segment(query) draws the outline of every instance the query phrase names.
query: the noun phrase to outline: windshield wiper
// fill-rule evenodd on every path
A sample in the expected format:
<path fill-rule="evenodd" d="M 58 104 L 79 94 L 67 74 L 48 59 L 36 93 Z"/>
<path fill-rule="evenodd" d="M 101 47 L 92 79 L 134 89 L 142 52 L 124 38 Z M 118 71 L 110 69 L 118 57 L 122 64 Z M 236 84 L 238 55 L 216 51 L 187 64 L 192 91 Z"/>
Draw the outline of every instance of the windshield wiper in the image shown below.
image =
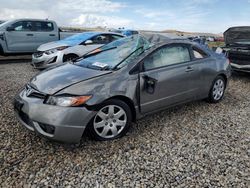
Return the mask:
<path fill-rule="evenodd" d="M 72 64 L 76 64 L 75 63 L 80 61 L 84 59 L 85 58 L 90 57 L 103 52 L 106 51 L 108 51 L 116 48 L 118 47 L 112 47 L 110 48 L 98 51 L 93 53 L 94 50 L 86 54 L 81 57 L 77 58 L 72 61 Z"/>
<path fill-rule="evenodd" d="M 119 63 L 111 69 L 116 70 L 118 66 L 128 59 L 130 57 L 136 52 L 140 50 L 141 48 L 143 50 L 138 56 L 142 54 L 145 50 L 144 49 L 143 46 L 140 47 L 139 48 L 135 50 L 131 53 Z"/>
<path fill-rule="evenodd" d="M 83 58 L 87 58 L 88 57 L 93 56 L 100 53 L 111 50 L 118 48 L 116 47 L 113 47 L 106 49 L 98 51 L 97 51 L 93 53 L 93 51 L 89 53 L 84 55 Z M 97 50 L 97 49 L 96 48 L 96 50 Z M 94 49 L 94 51 L 95 51 L 95 50 Z"/>

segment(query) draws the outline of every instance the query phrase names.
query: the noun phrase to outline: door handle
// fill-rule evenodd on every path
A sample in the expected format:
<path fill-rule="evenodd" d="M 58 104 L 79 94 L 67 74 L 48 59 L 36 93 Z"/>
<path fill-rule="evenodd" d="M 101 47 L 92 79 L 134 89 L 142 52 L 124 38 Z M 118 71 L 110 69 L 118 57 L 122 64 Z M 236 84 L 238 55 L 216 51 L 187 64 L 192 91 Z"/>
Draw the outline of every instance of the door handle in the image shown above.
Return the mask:
<path fill-rule="evenodd" d="M 190 72 L 194 71 L 193 67 L 189 66 L 186 68 L 186 72 Z"/>
<path fill-rule="evenodd" d="M 49 34 L 49 36 L 55 36 L 55 34 Z"/>
<path fill-rule="evenodd" d="M 32 34 L 26 34 L 26 36 L 35 36 Z"/>

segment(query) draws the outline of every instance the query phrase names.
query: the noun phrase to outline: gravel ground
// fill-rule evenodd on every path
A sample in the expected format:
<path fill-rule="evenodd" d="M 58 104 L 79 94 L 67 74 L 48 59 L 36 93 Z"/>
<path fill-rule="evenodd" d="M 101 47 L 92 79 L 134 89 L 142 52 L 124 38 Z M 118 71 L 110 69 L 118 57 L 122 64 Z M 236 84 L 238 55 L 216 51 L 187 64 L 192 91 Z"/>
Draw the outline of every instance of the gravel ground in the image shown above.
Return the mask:
<path fill-rule="evenodd" d="M 250 76 L 244 75 L 234 76 L 231 81 L 224 100 L 218 104 L 209 104 L 203 101 L 196 102 L 170 109 L 145 118 L 134 124 L 128 134 L 123 138 L 110 142 L 98 142 L 85 137 L 78 147 L 51 142 L 41 138 L 23 128 L 14 116 L 11 102 L 14 96 L 18 91 L 36 72 L 30 65 L 23 63 L 1 64 L 0 67 L 0 160 L 0 183 L 1 187 L 46 187 L 170 187 L 249 187 L 250 181 Z"/>

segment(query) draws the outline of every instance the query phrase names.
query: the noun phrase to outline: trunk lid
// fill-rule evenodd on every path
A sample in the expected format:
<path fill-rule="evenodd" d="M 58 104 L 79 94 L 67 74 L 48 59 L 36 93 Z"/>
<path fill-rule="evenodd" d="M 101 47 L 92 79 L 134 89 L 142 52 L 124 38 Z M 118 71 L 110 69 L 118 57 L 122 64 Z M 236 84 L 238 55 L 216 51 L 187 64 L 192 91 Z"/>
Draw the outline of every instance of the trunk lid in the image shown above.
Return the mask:
<path fill-rule="evenodd" d="M 230 28 L 226 31 L 224 33 L 225 44 L 227 45 L 240 46 L 250 46 L 250 26 L 244 26 L 240 27 L 234 27 Z"/>

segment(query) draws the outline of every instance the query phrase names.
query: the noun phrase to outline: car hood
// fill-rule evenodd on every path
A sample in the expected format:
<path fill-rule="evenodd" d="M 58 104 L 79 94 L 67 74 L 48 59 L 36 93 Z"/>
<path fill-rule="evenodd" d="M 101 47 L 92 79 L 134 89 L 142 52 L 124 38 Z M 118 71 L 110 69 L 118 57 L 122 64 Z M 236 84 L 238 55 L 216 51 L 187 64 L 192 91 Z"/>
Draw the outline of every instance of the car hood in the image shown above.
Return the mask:
<path fill-rule="evenodd" d="M 62 42 L 58 43 L 60 42 L 50 42 L 45 44 L 44 44 L 38 47 L 37 51 L 46 51 L 52 49 L 59 48 L 57 47 L 67 46 L 71 47 L 73 45 L 69 45 L 71 44 L 64 42 L 66 43 Z"/>
<path fill-rule="evenodd" d="M 67 63 L 61 66 L 55 68 L 49 69 L 46 70 L 37 75 L 32 78 L 29 84 L 35 89 L 43 93 L 51 95 L 56 93 L 61 90 L 68 87 L 80 82 L 94 78 L 105 75 L 111 73 L 111 71 L 102 71 L 90 69 Z"/>
<path fill-rule="evenodd" d="M 245 43 L 246 45 L 250 45 L 250 27 L 246 26 L 242 26 L 244 27 L 234 27 L 230 28 L 226 31 L 224 32 L 224 36 L 225 44 L 228 45 L 234 45 L 239 43 L 239 42 L 244 44 Z"/>

